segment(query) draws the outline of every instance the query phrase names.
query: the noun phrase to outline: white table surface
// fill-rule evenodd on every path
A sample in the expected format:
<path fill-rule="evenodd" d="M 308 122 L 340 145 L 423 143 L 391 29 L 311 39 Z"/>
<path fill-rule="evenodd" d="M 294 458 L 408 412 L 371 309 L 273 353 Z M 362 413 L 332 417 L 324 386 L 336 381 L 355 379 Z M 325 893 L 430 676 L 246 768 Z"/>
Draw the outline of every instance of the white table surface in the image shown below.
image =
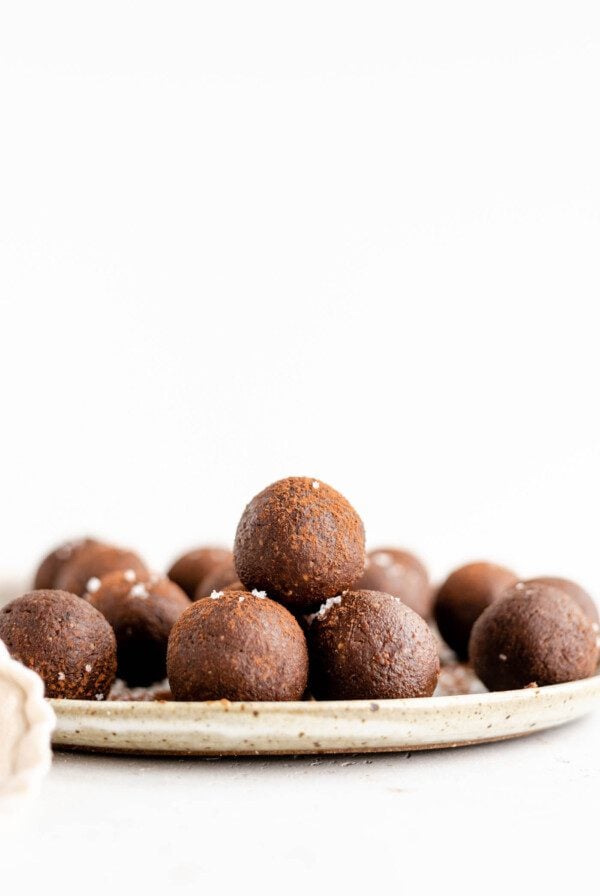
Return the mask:
<path fill-rule="evenodd" d="M 600 783 L 600 715 L 598 711 L 578 722 L 511 742 L 433 752 L 391 755 L 224 760 L 119 758 L 58 753 L 39 797 L 16 817 L 5 819 L 0 851 L 2 881 L 13 881 L 19 892 L 115 893 L 304 892 L 435 892 L 500 892 L 515 886 L 549 887 L 548 892 L 575 892 L 578 885 L 593 892 Z"/>

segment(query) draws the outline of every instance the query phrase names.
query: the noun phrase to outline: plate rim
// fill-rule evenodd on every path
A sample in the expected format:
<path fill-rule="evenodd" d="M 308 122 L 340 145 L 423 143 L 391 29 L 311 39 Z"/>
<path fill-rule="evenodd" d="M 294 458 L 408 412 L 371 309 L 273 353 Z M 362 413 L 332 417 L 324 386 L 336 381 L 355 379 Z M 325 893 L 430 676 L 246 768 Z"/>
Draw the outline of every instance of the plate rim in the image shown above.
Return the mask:
<path fill-rule="evenodd" d="M 158 701 L 99 701 L 51 700 L 58 721 L 53 742 L 54 749 L 121 756 L 172 757 L 222 757 L 391 753 L 460 747 L 519 738 L 575 720 L 592 711 L 600 698 L 600 674 L 590 678 L 554 685 L 508 691 L 443 696 L 426 698 L 337 701 L 230 702 L 226 700 L 198 702 Z"/>

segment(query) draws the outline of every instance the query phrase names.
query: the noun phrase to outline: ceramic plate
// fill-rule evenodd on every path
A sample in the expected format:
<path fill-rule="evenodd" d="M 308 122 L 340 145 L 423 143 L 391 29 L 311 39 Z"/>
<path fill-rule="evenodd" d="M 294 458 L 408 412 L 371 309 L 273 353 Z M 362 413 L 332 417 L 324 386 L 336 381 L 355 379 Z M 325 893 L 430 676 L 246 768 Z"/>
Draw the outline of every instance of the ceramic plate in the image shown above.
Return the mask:
<path fill-rule="evenodd" d="M 103 703 L 85 701 L 51 700 L 58 721 L 53 740 L 55 747 L 115 753 L 170 755 L 254 755 L 345 753 L 408 751 L 460 746 L 517 737 L 572 721 L 590 711 L 600 698 L 600 675 L 586 680 L 552 686 L 504 692 L 400 700 L 270 703 L 231 703 L 227 701 L 196 703 L 115 701 Z"/>

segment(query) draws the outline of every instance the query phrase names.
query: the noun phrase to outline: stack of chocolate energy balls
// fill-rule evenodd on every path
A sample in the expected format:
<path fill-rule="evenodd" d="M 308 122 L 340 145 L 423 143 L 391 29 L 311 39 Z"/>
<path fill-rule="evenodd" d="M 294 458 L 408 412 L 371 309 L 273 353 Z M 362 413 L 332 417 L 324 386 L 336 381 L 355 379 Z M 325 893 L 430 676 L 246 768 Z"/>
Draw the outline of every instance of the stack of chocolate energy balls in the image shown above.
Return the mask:
<path fill-rule="evenodd" d="M 501 690 L 555 684 L 594 675 L 598 662 L 598 611 L 588 593 L 569 580 L 548 577 L 522 581 L 513 571 L 489 562 L 472 563 L 453 572 L 436 591 L 431 585 L 426 568 L 416 556 L 398 548 L 383 548 L 366 553 L 364 526 L 358 514 L 342 495 L 318 479 L 291 477 L 268 486 L 247 505 L 238 524 L 233 551 L 218 547 L 199 547 L 180 556 L 165 575 L 152 572 L 138 553 L 88 538 L 62 545 L 44 559 L 36 572 L 33 590 L 0 609 L 0 637 L 12 655 L 42 676 L 48 697 L 92 700 L 165 698 L 179 700 L 288 701 L 306 698 L 341 700 L 429 697 L 440 690 L 440 670 L 452 670 L 455 684 L 440 692 L 458 693 L 476 689 Z"/>

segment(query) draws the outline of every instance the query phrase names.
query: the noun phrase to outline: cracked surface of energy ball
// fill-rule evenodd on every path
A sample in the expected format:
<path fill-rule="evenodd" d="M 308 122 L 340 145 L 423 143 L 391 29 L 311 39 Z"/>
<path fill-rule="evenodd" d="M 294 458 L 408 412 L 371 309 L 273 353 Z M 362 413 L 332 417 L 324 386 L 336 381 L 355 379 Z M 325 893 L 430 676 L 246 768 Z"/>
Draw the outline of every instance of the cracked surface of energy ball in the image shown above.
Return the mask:
<path fill-rule="evenodd" d="M 56 587 L 58 577 L 64 566 L 82 551 L 92 546 L 97 546 L 102 543 L 92 538 L 84 538 L 65 542 L 54 549 L 44 557 L 37 569 L 34 578 L 33 590 L 50 590 Z"/>
<path fill-rule="evenodd" d="M 193 600 L 198 586 L 202 580 L 218 566 L 229 561 L 233 562 L 232 552 L 225 548 L 214 546 L 205 546 L 188 551 L 177 559 L 171 566 L 167 574 L 168 578 L 175 582 L 181 588 L 185 591 L 189 598 Z"/>
<path fill-rule="evenodd" d="M 308 634 L 311 667 L 310 688 L 316 697 L 337 700 L 427 697 L 433 694 L 438 680 L 440 665 L 436 641 L 426 622 L 399 599 L 388 594 L 371 591 L 357 591 L 329 599 L 312 619 Z"/>
<path fill-rule="evenodd" d="M 425 619 L 431 616 L 434 595 L 425 566 L 413 553 L 397 548 L 379 548 L 368 552 L 364 573 L 353 586 L 351 590 L 371 590 L 390 594 L 401 599 L 405 604 Z"/>
<path fill-rule="evenodd" d="M 113 571 L 100 579 L 91 579 L 88 583 L 88 589 L 84 596 L 89 603 L 103 614 L 114 630 L 117 644 L 117 675 L 131 687 L 148 685 L 166 678 L 166 660 L 168 640 L 172 627 L 179 617 L 190 605 L 189 597 L 168 577 L 143 575 L 139 578 L 134 570 Z"/>
<path fill-rule="evenodd" d="M 436 623 L 443 639 L 461 659 L 467 659 L 469 640 L 474 623 L 485 609 L 502 595 L 506 590 L 517 582 L 518 578 L 511 570 L 497 564 L 486 562 L 474 562 L 461 567 L 450 574 L 443 584 L 439 587 L 435 600 L 434 613 Z"/>
<path fill-rule="evenodd" d="M 234 561 L 239 578 L 249 590 L 256 588 L 262 590 L 291 609 L 300 610 L 310 608 L 347 589 L 362 575 L 365 563 L 365 536 L 363 523 L 355 510 L 339 492 L 319 480 L 303 477 L 291 477 L 274 483 L 255 496 L 245 509 L 238 525 L 234 545 Z"/>
<path fill-rule="evenodd" d="M 185 611 L 173 627 L 169 641 L 167 665 L 169 681 L 174 699 L 182 701 L 196 701 L 226 699 L 233 701 L 289 701 L 302 699 L 307 685 L 308 669 L 308 655 L 305 637 L 294 617 L 282 606 L 256 592 L 233 591 L 229 592 L 214 592 L 212 596 L 198 600 Z"/>
<path fill-rule="evenodd" d="M 596 670 L 598 654 L 596 633 L 592 624 L 577 604 L 562 591 L 554 586 L 541 583 L 532 584 L 518 583 L 485 610 L 474 625 L 469 646 L 469 654 L 475 673 L 490 691 L 518 689 L 534 684 L 539 687 L 587 678 Z"/>
<path fill-rule="evenodd" d="M 103 544 L 94 544 L 81 550 L 78 554 L 65 564 L 58 576 L 56 587 L 74 594 L 81 595 L 85 592 L 88 581 L 92 578 L 101 578 L 108 573 L 118 570 L 133 569 L 138 575 L 149 574 L 147 566 L 137 553 L 130 550 Z"/>
<path fill-rule="evenodd" d="M 105 699 L 115 678 L 116 668 L 116 641 L 112 628 L 100 612 L 76 595 L 54 590 L 38 590 L 26 594 L 0 609 L 0 639 L 4 642 L 12 657 L 39 674 L 44 682 L 46 697 L 97 700 Z"/>

